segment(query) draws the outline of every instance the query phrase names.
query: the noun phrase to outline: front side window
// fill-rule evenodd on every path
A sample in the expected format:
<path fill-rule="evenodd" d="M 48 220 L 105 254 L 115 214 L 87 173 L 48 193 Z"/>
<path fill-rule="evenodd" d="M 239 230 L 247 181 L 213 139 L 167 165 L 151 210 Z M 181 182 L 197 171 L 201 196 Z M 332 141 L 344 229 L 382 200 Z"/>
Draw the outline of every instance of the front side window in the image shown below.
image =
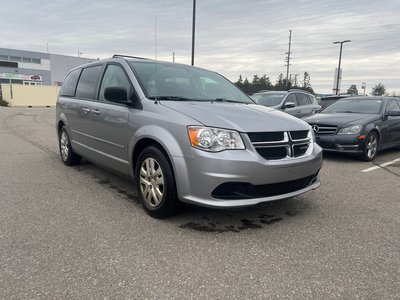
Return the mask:
<path fill-rule="evenodd" d="M 386 109 L 387 113 L 389 111 L 400 111 L 400 107 L 398 106 L 396 101 L 394 100 L 390 100 L 387 105 Z"/>
<path fill-rule="evenodd" d="M 136 74 L 145 93 L 149 99 L 153 99 L 157 98 L 161 100 L 190 101 L 225 101 L 243 103 L 254 103 L 251 99 L 233 84 L 222 76 L 214 72 L 183 65 L 144 61 L 130 61 L 130 65 Z"/>
<path fill-rule="evenodd" d="M 76 96 L 77 98 L 93 100 L 96 96 L 97 86 L 99 80 L 100 74 L 102 67 L 101 65 L 98 66 L 88 67 L 84 69 L 83 70 L 78 83 L 76 91 Z"/>
<path fill-rule="evenodd" d="M 103 101 L 105 100 L 104 94 L 105 88 L 110 87 L 123 87 L 127 90 L 128 99 L 131 99 L 133 94 L 133 88 L 128 78 L 123 70 L 120 66 L 110 64 L 112 65 L 108 65 L 102 80 L 100 91 L 99 99 Z"/>
<path fill-rule="evenodd" d="M 285 102 L 285 104 L 289 103 L 293 103 L 297 106 L 298 104 L 296 99 L 296 95 L 294 94 L 289 94 L 286 99 Z"/>

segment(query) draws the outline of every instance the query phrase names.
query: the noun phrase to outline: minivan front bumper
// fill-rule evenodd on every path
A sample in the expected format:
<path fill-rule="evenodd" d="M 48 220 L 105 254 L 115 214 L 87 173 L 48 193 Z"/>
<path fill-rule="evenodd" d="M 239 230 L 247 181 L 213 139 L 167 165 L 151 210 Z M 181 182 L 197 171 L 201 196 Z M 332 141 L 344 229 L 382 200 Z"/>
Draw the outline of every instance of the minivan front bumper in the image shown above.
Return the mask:
<path fill-rule="evenodd" d="M 173 157 L 179 199 L 184 202 L 192 203 L 203 206 L 218 208 L 240 207 L 254 205 L 264 202 L 280 200 L 297 196 L 319 187 L 320 181 L 318 173 L 322 165 L 322 149 L 314 142 L 313 153 L 304 157 L 267 161 L 252 149 L 226 151 L 214 153 L 193 149 L 194 156 L 190 158 L 178 157 Z"/>

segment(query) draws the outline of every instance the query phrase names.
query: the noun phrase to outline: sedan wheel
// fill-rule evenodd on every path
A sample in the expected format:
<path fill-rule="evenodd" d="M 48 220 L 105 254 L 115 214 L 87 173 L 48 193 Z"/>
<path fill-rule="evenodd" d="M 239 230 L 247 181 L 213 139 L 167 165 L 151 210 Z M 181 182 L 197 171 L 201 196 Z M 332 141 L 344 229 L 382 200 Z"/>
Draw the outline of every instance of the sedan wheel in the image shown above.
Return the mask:
<path fill-rule="evenodd" d="M 377 134 L 375 132 L 371 132 L 367 137 L 365 143 L 362 159 L 366 161 L 373 161 L 376 156 L 377 155 L 379 142 Z"/>

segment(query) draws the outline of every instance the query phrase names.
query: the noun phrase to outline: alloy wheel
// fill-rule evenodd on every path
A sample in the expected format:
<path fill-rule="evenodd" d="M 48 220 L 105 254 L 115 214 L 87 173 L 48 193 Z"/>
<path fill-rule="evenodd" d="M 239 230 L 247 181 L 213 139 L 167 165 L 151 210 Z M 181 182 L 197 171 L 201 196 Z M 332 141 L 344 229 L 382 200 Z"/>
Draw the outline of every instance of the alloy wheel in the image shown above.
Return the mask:
<path fill-rule="evenodd" d="M 164 191 L 164 175 L 160 165 L 154 158 L 149 157 L 142 162 L 140 169 L 140 190 L 142 194 L 143 198 L 150 207 L 154 208 L 160 205 L 163 199 Z"/>

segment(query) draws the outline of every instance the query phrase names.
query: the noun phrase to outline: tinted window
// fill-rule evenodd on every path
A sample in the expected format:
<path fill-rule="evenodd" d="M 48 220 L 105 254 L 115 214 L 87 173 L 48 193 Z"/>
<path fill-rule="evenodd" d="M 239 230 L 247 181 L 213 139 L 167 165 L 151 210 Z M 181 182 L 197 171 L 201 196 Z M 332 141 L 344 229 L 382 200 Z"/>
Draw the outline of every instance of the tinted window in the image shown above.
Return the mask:
<path fill-rule="evenodd" d="M 285 102 L 285 103 L 289 103 L 290 102 L 295 104 L 298 105 L 297 103 L 296 96 L 295 94 L 289 94 L 286 99 Z"/>
<path fill-rule="evenodd" d="M 309 103 L 309 99 L 307 95 L 305 94 L 298 93 L 297 95 L 296 93 L 297 99 L 297 104 L 300 106 L 304 105 L 308 105 Z"/>
<path fill-rule="evenodd" d="M 81 69 L 76 69 L 78 70 L 75 70 L 70 73 L 69 74 L 64 81 L 61 88 L 60 93 L 61 96 L 67 96 L 71 97 L 75 96 L 76 85 L 81 71 Z"/>
<path fill-rule="evenodd" d="M 82 73 L 79 79 L 78 85 L 76 91 L 76 96 L 77 98 L 88 99 L 92 100 L 95 99 L 97 88 L 97 86 L 99 79 L 102 66 L 93 66 L 95 67 L 90 67 L 83 69 Z"/>
<path fill-rule="evenodd" d="M 108 65 L 104 75 L 103 78 L 100 91 L 99 99 L 101 100 L 105 100 L 104 95 L 105 88 L 110 87 L 124 87 L 127 91 L 128 97 L 130 100 L 133 93 L 133 89 L 131 84 L 123 69 L 120 66 L 116 65 Z"/>
<path fill-rule="evenodd" d="M 400 107 L 398 106 L 396 101 L 394 100 L 390 100 L 387 105 L 386 110 L 387 111 L 400 111 Z"/>

